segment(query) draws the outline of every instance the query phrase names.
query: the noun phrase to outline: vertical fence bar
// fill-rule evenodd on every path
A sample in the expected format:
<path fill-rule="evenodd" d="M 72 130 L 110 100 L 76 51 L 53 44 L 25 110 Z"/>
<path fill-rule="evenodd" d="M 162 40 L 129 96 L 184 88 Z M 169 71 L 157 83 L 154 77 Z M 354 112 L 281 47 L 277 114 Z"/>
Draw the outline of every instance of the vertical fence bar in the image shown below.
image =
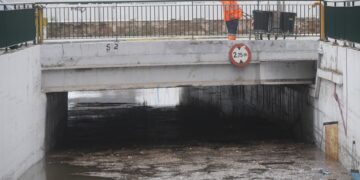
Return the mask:
<path fill-rule="evenodd" d="M 195 5 L 193 5 L 192 12 L 193 16 L 192 14 L 193 17 L 192 22 L 191 26 L 192 24 L 192 39 L 194 39 L 197 32 L 197 6 Z"/>
<path fill-rule="evenodd" d="M 111 34 L 111 38 L 115 37 L 114 36 L 114 7 L 112 6 L 110 7 L 109 7 L 111 11 L 110 10 L 111 17 L 110 22 L 111 20 L 111 26 L 110 30 Z"/>
<path fill-rule="evenodd" d="M 115 37 L 117 41 L 118 39 L 118 12 L 117 7 L 118 3 L 115 3 Z"/>
<path fill-rule="evenodd" d="M 161 15 L 162 13 L 161 17 L 162 17 L 161 21 L 162 25 L 162 36 L 165 36 L 165 27 L 166 29 L 165 24 L 165 7 L 164 3 L 161 7 L 162 11 L 161 9 Z"/>
<path fill-rule="evenodd" d="M 67 37 L 66 36 L 66 8 L 64 7 L 60 8 L 63 10 L 63 17 L 61 18 L 63 23 L 62 25 L 63 27 L 62 39 L 63 38 Z"/>
<path fill-rule="evenodd" d="M 119 25 L 120 33 L 120 37 L 123 37 L 123 33 L 122 29 L 123 25 L 122 16 L 123 18 L 122 14 L 123 12 L 122 11 L 122 7 L 120 4 L 119 11 L 120 9 L 119 15 L 120 13 L 119 17 L 119 21 L 120 27 Z"/>
<path fill-rule="evenodd" d="M 161 13 L 160 9 L 161 5 L 159 6 L 157 6 L 157 9 L 156 13 L 157 11 L 156 16 L 157 14 L 156 19 L 156 33 L 157 31 L 156 35 L 157 37 L 161 37 L 162 28 L 161 27 L 161 18 L 160 13 Z"/>
<path fill-rule="evenodd" d="M 137 31 L 136 22 L 135 9 L 135 5 L 132 5 L 133 8 L 131 9 L 133 10 L 132 13 L 132 20 L 133 18 L 132 22 L 133 21 L 132 25 L 133 29 L 133 32 L 132 33 L 134 37 L 137 36 Z"/>
<path fill-rule="evenodd" d="M 248 9 L 248 5 L 245 5 L 245 12 L 243 9 L 243 16 L 242 23 L 244 23 L 244 18 L 245 20 L 245 34 L 248 34 L 248 28 L 247 23 L 248 19 L 246 15 Z"/>
<path fill-rule="evenodd" d="M 93 24 L 92 17 L 93 19 L 92 10 L 92 6 L 90 6 L 88 7 L 87 8 L 86 12 L 87 16 L 87 29 L 88 27 L 87 32 L 88 34 L 87 35 L 88 37 L 87 38 L 91 39 L 94 35 L 92 28 L 93 30 Z"/>
<path fill-rule="evenodd" d="M 88 11 L 88 7 L 84 7 L 85 16 L 84 20 L 85 28 L 85 37 L 83 38 L 89 38 L 89 30 L 88 32 L 89 25 L 89 21 L 88 17 L 89 19 Z"/>
<path fill-rule="evenodd" d="M 39 30 L 39 38 L 38 43 L 43 43 L 43 39 L 44 35 L 43 30 L 43 18 L 44 20 L 43 12 L 43 8 L 40 6 L 39 5 L 38 18 L 39 26 L 38 24 Z"/>
<path fill-rule="evenodd" d="M 192 0 L 188 6 L 188 36 L 192 37 L 190 38 L 193 39 L 194 39 L 194 19 L 195 21 L 194 16 L 194 3 Z"/>
<path fill-rule="evenodd" d="M 152 35 L 155 36 L 156 36 L 156 11 L 155 13 L 156 8 L 157 7 L 153 6 L 153 24 L 152 29 L 153 29 L 152 33 L 153 31 Z"/>
<path fill-rule="evenodd" d="M 311 34 L 311 26 L 310 15 L 311 17 L 310 12 L 310 10 L 309 10 L 307 5 L 303 5 L 305 6 L 305 17 L 307 25 L 307 33 L 306 35 L 310 36 Z"/>
<path fill-rule="evenodd" d="M 308 32 L 308 26 L 306 26 L 306 17 L 305 10 L 305 6 L 303 3 L 302 8 L 302 12 L 301 10 L 303 22 L 303 27 L 305 27 L 303 31 L 303 34 L 301 35 L 305 36 L 306 36 L 306 35 Z"/>

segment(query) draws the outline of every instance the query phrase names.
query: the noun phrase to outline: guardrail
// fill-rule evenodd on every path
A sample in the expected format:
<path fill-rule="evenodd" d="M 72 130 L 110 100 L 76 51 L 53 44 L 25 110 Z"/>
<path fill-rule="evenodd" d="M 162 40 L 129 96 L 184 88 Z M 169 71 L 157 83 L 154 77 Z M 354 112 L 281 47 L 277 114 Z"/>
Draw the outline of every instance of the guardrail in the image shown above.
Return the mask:
<path fill-rule="evenodd" d="M 58 39 L 79 39 L 86 38 L 90 39 L 109 38 L 137 38 L 176 37 L 189 38 L 214 37 L 223 37 L 227 36 L 227 31 L 223 16 L 223 7 L 220 1 L 205 1 L 199 0 L 197 1 L 106 1 L 73 2 L 61 3 L 45 2 L 38 5 L 43 13 L 43 37 L 45 40 Z M 320 32 L 320 7 L 313 5 L 314 1 L 258 1 L 246 0 L 248 1 L 237 1 L 244 13 L 244 17 L 239 22 L 238 37 L 254 37 L 253 20 L 253 10 L 272 11 L 280 11 L 296 13 L 294 36 L 300 37 L 309 36 L 319 36 Z"/>
<path fill-rule="evenodd" d="M 326 39 L 330 38 L 334 38 L 336 42 L 336 40 L 343 40 L 358 43 L 360 43 L 360 1 L 358 0 L 352 1 L 324 1 L 325 9 L 325 25 Z"/>
<path fill-rule="evenodd" d="M 33 4 L 20 4 L 0 4 L 0 48 L 5 48 L 6 52 L 8 48 L 13 48 L 18 47 L 18 45 L 24 43 L 26 46 L 28 41 L 34 41 L 36 36 L 35 23 L 35 8 Z"/>

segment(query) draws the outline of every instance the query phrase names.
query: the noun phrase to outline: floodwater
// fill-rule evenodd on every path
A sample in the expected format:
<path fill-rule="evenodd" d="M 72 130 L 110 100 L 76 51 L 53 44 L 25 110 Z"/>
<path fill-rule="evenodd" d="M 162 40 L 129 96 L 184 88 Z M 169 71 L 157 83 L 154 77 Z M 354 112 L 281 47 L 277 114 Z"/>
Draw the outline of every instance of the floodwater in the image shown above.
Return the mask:
<path fill-rule="evenodd" d="M 225 117 L 216 107 L 205 105 L 198 106 L 182 105 L 180 99 L 181 89 L 166 89 L 96 92 L 80 93 L 76 92 L 69 94 L 69 113 L 68 126 L 63 143 L 54 150 L 48 154 L 47 158 L 32 169 L 23 179 L 38 180 L 85 180 L 122 179 L 350 179 L 349 174 L 339 163 L 326 159 L 323 153 L 313 145 L 296 141 L 287 128 L 277 126 L 263 119 L 248 119 L 241 121 L 234 117 Z"/>

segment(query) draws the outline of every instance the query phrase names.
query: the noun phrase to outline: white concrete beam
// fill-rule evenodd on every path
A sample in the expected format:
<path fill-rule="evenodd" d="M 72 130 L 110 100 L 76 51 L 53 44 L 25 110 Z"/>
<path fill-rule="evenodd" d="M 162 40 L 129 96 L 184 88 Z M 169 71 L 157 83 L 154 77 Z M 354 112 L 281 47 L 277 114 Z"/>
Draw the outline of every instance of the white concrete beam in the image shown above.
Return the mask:
<path fill-rule="evenodd" d="M 315 77 L 318 41 L 226 41 L 221 40 L 211 41 L 183 41 L 127 42 L 114 42 L 46 44 L 42 48 L 42 66 L 43 70 L 42 87 L 45 92 L 84 90 L 122 89 L 127 88 L 149 88 L 183 86 L 235 85 L 264 84 L 308 84 L 313 83 Z M 253 61 L 248 67 L 241 69 L 236 68 L 228 61 L 228 52 L 235 43 L 244 43 L 250 47 L 253 55 Z"/>
<path fill-rule="evenodd" d="M 84 90 L 106 90 L 113 89 L 144 88 L 171 87 L 180 86 L 206 86 L 229 85 L 273 84 L 309 84 L 313 83 L 315 75 L 315 71 L 309 71 L 315 67 L 313 62 L 294 62 L 290 63 L 284 62 L 278 62 L 259 64 L 253 64 L 243 69 L 236 68 L 231 65 L 217 65 L 195 66 L 191 65 L 181 66 L 126 67 L 117 68 L 104 68 L 74 69 L 44 70 L 42 82 L 44 91 L 49 92 Z"/>
<path fill-rule="evenodd" d="M 44 44 L 41 51 L 42 59 L 42 65 L 43 69 L 69 69 L 121 67 L 144 66 L 192 65 L 211 64 L 230 64 L 228 60 L 228 52 L 232 46 L 237 43 L 243 43 L 251 48 L 253 63 L 272 61 L 313 61 L 317 60 L 317 56 L 318 42 L 313 40 L 303 40 L 255 41 L 233 41 L 217 40 L 213 41 L 207 40 L 196 40 L 198 41 L 185 40 L 181 41 L 149 41 L 101 42 L 75 43 L 53 44 Z"/>

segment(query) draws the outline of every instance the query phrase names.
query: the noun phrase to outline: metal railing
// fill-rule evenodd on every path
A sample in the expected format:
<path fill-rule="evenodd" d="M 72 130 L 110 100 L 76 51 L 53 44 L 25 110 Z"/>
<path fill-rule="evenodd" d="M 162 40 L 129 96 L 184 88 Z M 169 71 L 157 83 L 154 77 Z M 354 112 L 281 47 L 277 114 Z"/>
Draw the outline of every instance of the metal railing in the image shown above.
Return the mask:
<path fill-rule="evenodd" d="M 34 41 L 36 36 L 35 27 L 35 8 L 33 4 L 16 3 L 14 4 L 0 4 L 0 48 L 5 48 L 6 52 L 8 48 L 16 48 L 24 43 L 26 46 L 28 41 Z"/>
<path fill-rule="evenodd" d="M 351 1 L 324 1 L 325 11 L 325 29 L 326 39 L 330 38 L 334 38 L 336 43 L 338 39 L 339 40 L 343 40 L 352 42 L 356 43 L 360 43 L 360 20 L 359 22 L 360 14 L 360 0 L 353 0 Z"/>
<path fill-rule="evenodd" d="M 43 13 L 43 22 L 44 39 L 79 39 L 86 38 L 90 39 L 109 38 L 139 38 L 174 37 L 189 38 L 214 37 L 223 37 L 227 36 L 227 31 L 223 16 L 223 7 L 220 1 L 129 1 L 81 2 L 59 3 L 45 2 L 38 5 Z M 296 14 L 294 35 L 298 37 L 306 36 L 319 36 L 320 32 L 320 7 L 313 5 L 314 1 L 256 1 L 249 0 L 238 2 L 244 13 L 244 17 L 239 22 L 238 37 L 253 37 L 254 32 L 253 25 L 253 10 L 294 12 Z"/>

